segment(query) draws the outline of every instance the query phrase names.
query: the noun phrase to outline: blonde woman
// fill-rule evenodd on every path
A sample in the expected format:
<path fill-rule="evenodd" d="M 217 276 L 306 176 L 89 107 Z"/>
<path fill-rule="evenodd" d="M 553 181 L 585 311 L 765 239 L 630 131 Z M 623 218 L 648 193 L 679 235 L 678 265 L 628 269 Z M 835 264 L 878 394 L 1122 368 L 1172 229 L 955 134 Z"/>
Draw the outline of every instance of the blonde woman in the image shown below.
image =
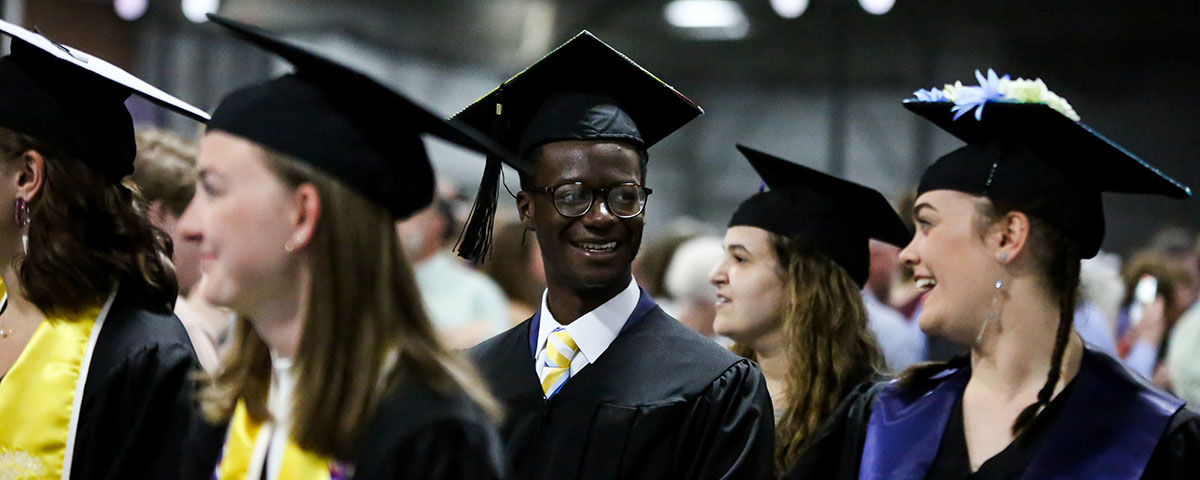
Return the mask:
<path fill-rule="evenodd" d="M 497 436 L 490 422 L 497 417 L 496 406 L 470 368 L 437 340 L 394 229 L 394 221 L 427 205 L 433 198 L 433 174 L 418 133 L 429 132 L 477 150 L 488 151 L 471 136 L 361 74 L 293 46 L 252 27 L 213 16 L 217 25 L 292 62 L 297 72 L 231 93 L 222 101 L 200 143 L 197 192 L 180 221 L 185 237 L 198 241 L 205 275 L 203 298 L 238 312 L 231 351 L 203 397 L 209 419 L 230 424 L 201 457 L 199 472 L 225 479 L 488 479 L 504 476 Z"/>

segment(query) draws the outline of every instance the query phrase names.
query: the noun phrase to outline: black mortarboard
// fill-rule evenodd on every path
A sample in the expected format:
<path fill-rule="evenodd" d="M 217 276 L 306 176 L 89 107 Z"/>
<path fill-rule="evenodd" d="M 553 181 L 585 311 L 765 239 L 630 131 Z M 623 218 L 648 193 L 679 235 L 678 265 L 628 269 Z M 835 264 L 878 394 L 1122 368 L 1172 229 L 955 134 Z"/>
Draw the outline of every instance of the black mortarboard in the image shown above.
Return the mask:
<path fill-rule="evenodd" d="M 979 117 L 964 115 L 956 120 L 952 111 L 955 103 L 947 101 L 910 101 L 903 103 L 907 107 L 968 144 L 940 158 L 924 172 L 918 188 L 918 194 L 933 190 L 946 189 L 984 196 L 1038 217 L 1060 228 L 1078 244 L 1082 258 L 1090 258 L 1098 252 L 1105 231 L 1101 192 L 1156 194 L 1176 198 L 1189 197 L 1191 190 L 1083 124 L 1068 117 L 1043 103 L 1019 103 L 1003 101 L 986 101 L 986 109 Z"/>
<path fill-rule="evenodd" d="M 39 33 L 32 32 L 11 23 L 0 21 L 0 31 L 12 37 L 11 54 L 0 59 L 0 126 L 29 136 L 57 148 L 117 181 L 132 172 L 136 151 L 132 119 L 123 102 L 134 92 L 159 105 L 202 122 L 209 118 L 205 112 L 172 96 L 103 60 L 73 48 L 53 42 Z"/>
<path fill-rule="evenodd" d="M 207 128 L 233 134 L 313 165 L 346 183 L 369 199 L 387 208 L 397 217 L 404 217 L 426 206 L 433 200 L 435 188 L 434 175 L 420 134 L 428 133 L 509 164 L 520 170 L 531 171 L 521 161 L 507 153 L 493 140 L 469 127 L 449 122 L 399 93 L 355 70 L 277 37 L 272 33 L 218 16 L 209 15 L 211 20 L 245 40 L 282 57 L 294 66 L 295 72 L 236 91 L 224 98 Z"/>
<path fill-rule="evenodd" d="M 738 144 L 737 149 L 743 154 L 769 188 L 745 200 L 734 213 L 728 226 L 753 226 L 781 236 L 800 238 L 816 252 L 826 256 L 846 270 L 859 286 L 865 285 L 869 270 L 869 240 L 873 238 L 901 247 L 906 245 L 912 234 L 882 194 L 875 190 Z"/>
<path fill-rule="evenodd" d="M 549 142 L 564 140 L 608 139 L 623 141 L 645 150 L 704 112 L 699 106 L 616 50 L 587 31 L 583 31 L 457 114 L 454 118 L 484 131 L 523 158 L 536 147 Z M 485 258 L 490 242 L 490 232 L 495 210 L 500 168 L 498 163 L 489 161 L 469 220 L 459 246 L 459 256 L 480 262 Z"/>

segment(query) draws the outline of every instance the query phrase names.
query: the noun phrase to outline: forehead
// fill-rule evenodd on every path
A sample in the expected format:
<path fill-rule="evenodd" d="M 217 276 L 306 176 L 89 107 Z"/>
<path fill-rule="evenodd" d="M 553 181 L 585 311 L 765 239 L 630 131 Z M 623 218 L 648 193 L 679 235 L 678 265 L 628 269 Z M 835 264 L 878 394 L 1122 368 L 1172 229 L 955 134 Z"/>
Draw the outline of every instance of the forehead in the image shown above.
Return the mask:
<path fill-rule="evenodd" d="M 606 186 L 616 183 L 637 182 L 642 178 L 639 150 L 632 145 L 622 142 L 607 140 L 570 140 L 553 142 L 538 147 L 537 160 L 537 176 L 539 183 L 550 182 L 581 182 L 585 184 L 597 186 Z"/>
<path fill-rule="evenodd" d="M 980 202 L 984 201 L 983 197 L 979 197 L 962 192 L 951 190 L 931 190 L 920 195 L 914 203 L 914 212 L 919 213 L 923 211 L 934 211 L 943 216 L 973 215 Z"/>
<path fill-rule="evenodd" d="M 768 250 L 769 246 L 769 233 L 765 230 L 757 227 L 747 226 L 734 226 L 728 228 L 725 235 L 724 244 L 727 249 L 735 246 L 739 246 L 753 253 Z"/>

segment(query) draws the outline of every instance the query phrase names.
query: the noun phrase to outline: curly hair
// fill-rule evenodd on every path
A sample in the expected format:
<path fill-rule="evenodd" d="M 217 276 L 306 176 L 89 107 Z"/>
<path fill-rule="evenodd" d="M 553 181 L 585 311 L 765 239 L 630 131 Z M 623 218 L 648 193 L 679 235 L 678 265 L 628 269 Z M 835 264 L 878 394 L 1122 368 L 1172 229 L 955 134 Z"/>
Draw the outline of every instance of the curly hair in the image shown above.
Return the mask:
<path fill-rule="evenodd" d="M 113 181 L 100 172 L 56 148 L 23 134 L 0 127 L 0 157 L 10 164 L 29 151 L 37 151 L 44 159 L 44 179 L 41 188 L 29 202 L 28 252 L 13 259 L 25 296 L 47 316 L 66 317 L 104 302 L 118 282 L 124 295 L 141 308 L 158 313 L 171 313 L 179 289 L 171 259 L 172 247 L 170 237 L 149 221 L 145 201 L 130 187 Z"/>

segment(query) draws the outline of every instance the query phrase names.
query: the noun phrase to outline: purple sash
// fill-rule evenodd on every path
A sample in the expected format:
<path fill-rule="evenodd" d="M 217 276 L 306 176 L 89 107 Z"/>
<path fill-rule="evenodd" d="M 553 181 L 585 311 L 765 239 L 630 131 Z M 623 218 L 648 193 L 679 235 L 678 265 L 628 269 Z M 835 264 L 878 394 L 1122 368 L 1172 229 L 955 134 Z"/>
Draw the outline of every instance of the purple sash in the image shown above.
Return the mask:
<path fill-rule="evenodd" d="M 1031 479 L 1139 479 L 1148 461 L 1175 414 L 1183 405 L 1182 401 L 1153 387 L 1107 355 L 1087 348 L 1072 391 L 1064 400 L 1069 402 L 1042 434 L 1044 448 L 1034 455 L 1022 478 Z M 884 389 L 874 401 L 860 465 L 859 479 L 919 480 L 925 478 L 936 456 L 949 416 L 969 377 L 969 369 L 947 371 L 939 375 L 944 380 L 925 394 L 902 391 L 895 383 Z"/>
<path fill-rule="evenodd" d="M 625 331 L 629 326 L 657 307 L 656 302 L 644 290 L 639 287 L 639 300 L 634 310 L 622 327 L 621 332 Z M 536 359 L 537 353 L 537 342 L 540 325 L 540 315 L 541 311 L 540 307 L 530 320 L 529 340 L 531 353 Z"/>

